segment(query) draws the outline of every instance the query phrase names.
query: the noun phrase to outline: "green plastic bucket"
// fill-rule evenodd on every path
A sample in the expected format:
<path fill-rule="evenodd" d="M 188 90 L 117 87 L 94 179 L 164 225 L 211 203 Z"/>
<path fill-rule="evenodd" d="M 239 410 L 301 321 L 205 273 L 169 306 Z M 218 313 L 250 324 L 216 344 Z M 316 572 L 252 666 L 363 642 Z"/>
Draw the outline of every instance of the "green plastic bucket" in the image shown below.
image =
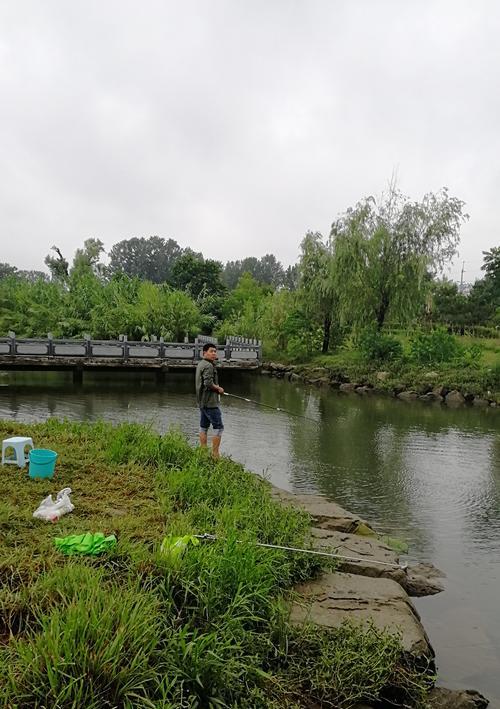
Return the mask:
<path fill-rule="evenodd" d="M 58 454 L 52 450 L 44 449 L 32 449 L 29 453 L 29 477 L 34 478 L 51 478 L 54 473 L 56 461 Z"/>

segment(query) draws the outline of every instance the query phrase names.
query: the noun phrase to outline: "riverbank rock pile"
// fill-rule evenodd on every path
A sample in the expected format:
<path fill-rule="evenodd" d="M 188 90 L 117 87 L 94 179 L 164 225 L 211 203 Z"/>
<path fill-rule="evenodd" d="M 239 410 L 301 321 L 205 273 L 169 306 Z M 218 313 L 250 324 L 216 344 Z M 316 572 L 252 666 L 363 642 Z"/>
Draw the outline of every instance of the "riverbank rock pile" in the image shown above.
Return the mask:
<path fill-rule="evenodd" d="M 391 388 L 382 385 L 390 378 L 390 373 L 383 371 L 375 373 L 375 384 L 364 382 L 351 382 L 343 375 L 339 373 L 335 374 L 325 367 L 299 367 L 272 362 L 263 363 L 261 372 L 266 375 L 286 379 L 293 382 L 299 381 L 321 387 L 326 387 L 337 390 L 343 393 L 355 393 L 362 396 L 374 394 L 388 394 L 400 400 L 409 402 L 417 401 L 442 404 L 451 408 L 466 405 L 478 407 L 497 407 L 498 403 L 495 399 L 476 395 L 465 391 L 451 390 L 439 385 L 424 384 L 414 389 L 408 389 L 403 386 L 396 385 Z M 432 372 L 427 376 L 434 375 L 438 377 L 437 373 Z"/>
<path fill-rule="evenodd" d="M 329 572 L 296 588 L 299 600 L 293 602 L 290 611 L 291 622 L 299 624 L 307 621 L 328 628 L 336 628 L 346 621 L 358 624 L 372 624 L 377 628 L 397 633 L 409 662 L 427 672 L 435 672 L 434 653 L 417 611 L 409 597 L 437 593 L 443 590 L 441 583 L 442 574 L 431 565 L 418 564 L 405 570 L 398 567 L 399 555 L 380 540 L 367 522 L 336 504 L 316 495 L 298 495 L 273 487 L 271 495 L 282 504 L 295 506 L 307 512 L 311 519 L 311 548 L 357 559 L 340 560 L 338 571 Z M 475 691 L 459 692 L 435 687 L 429 697 L 430 707 L 438 709 L 481 709 L 489 704 L 487 700 Z"/>
<path fill-rule="evenodd" d="M 395 568 L 399 563 L 399 557 L 396 551 L 379 539 L 376 533 L 365 520 L 345 510 L 337 504 L 317 495 L 297 495 L 274 487 L 272 495 L 283 503 L 297 506 L 306 511 L 311 517 L 311 545 L 313 549 L 331 552 L 348 557 L 354 557 L 362 561 L 342 560 L 339 565 L 340 571 L 372 578 L 386 578 L 397 582 L 411 597 L 433 595 L 444 590 L 441 582 L 442 574 L 431 564 L 409 565 L 407 569 Z"/>

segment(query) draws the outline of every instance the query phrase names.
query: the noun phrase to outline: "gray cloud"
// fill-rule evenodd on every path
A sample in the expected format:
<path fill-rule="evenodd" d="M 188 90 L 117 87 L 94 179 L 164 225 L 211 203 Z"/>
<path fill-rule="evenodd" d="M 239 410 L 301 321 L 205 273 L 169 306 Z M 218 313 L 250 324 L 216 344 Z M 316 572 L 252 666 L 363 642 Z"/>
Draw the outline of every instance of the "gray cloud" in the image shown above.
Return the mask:
<path fill-rule="evenodd" d="M 3 169 L 0 206 L 3 260 L 24 268 L 40 267 L 50 246 L 56 242 L 68 256 L 89 236 L 100 237 L 108 247 L 121 238 L 158 234 L 223 260 L 272 251 L 285 262 L 295 261 L 300 241 L 307 228 L 327 232 L 334 217 L 366 194 L 379 194 L 396 169 L 401 189 L 415 199 L 446 184 L 452 194 L 466 200 L 471 219 L 462 232 L 461 258 L 466 260 L 466 280 L 480 276 L 481 252 L 499 243 L 494 207 L 500 184 L 498 120 L 500 116 L 499 8 L 493 0 L 481 2 L 362 0 L 356 2 L 275 0 L 171 2 L 59 1 L 0 3 L 0 145 Z M 462 263 L 458 259 L 451 273 L 457 278 Z"/>

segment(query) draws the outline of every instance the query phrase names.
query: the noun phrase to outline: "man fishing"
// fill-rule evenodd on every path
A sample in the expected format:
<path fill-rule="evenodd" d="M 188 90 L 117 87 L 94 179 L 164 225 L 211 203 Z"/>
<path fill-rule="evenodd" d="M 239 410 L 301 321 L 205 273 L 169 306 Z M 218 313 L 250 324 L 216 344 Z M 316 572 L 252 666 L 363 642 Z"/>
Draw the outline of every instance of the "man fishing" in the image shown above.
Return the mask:
<path fill-rule="evenodd" d="M 219 451 L 222 433 L 224 429 L 221 412 L 219 405 L 219 395 L 224 394 L 224 389 L 218 385 L 218 376 L 215 364 L 218 358 L 216 346 L 207 342 L 203 347 L 203 357 L 197 365 L 195 380 L 197 402 L 200 409 L 200 423 L 199 440 L 202 447 L 207 447 L 208 429 L 212 424 L 214 434 L 212 440 L 212 454 L 215 459 L 219 459 Z"/>

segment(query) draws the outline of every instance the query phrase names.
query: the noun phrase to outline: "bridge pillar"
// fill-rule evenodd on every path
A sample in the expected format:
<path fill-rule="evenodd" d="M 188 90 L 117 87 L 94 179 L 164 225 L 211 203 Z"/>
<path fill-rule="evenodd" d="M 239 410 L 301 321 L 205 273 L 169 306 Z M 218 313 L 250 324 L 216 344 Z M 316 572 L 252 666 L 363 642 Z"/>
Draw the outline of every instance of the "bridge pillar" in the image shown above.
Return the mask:
<path fill-rule="evenodd" d="M 162 367 L 158 369 L 156 369 L 156 381 L 159 386 L 160 386 L 164 385 L 166 380 L 166 376 L 168 369 L 167 367 Z"/>

